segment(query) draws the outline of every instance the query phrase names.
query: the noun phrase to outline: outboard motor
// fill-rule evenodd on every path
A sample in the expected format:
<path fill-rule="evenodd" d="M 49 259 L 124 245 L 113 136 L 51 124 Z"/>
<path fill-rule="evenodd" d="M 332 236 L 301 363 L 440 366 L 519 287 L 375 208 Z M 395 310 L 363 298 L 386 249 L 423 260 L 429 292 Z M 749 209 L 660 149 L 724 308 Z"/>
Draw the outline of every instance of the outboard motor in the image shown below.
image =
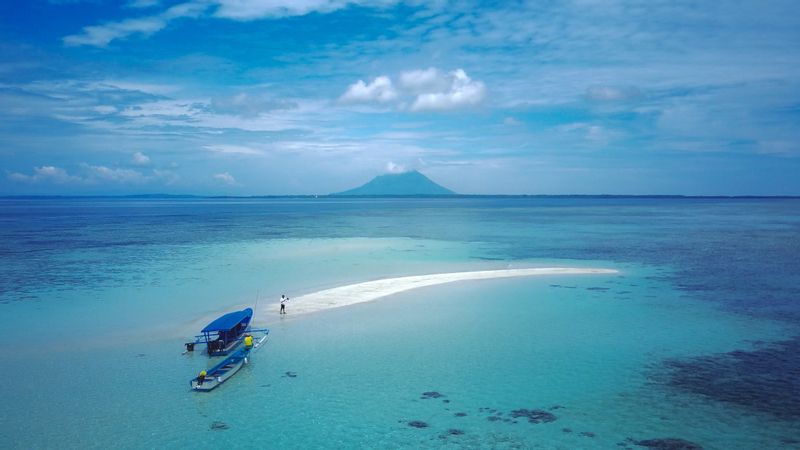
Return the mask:
<path fill-rule="evenodd" d="M 187 352 L 193 352 L 194 350 L 195 343 L 191 342 L 193 343 L 185 343 Z"/>

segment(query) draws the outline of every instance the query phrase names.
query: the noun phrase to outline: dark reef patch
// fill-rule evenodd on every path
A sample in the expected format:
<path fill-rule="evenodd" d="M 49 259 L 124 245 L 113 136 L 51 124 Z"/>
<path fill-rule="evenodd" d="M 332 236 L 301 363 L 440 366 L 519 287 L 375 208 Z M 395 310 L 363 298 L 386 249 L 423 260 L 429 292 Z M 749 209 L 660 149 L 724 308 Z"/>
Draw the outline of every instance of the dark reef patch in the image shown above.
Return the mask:
<path fill-rule="evenodd" d="M 426 428 L 429 426 L 426 422 L 416 420 L 408 422 L 409 427 L 420 428 Z"/>
<path fill-rule="evenodd" d="M 449 429 L 447 432 L 448 435 L 463 435 L 464 433 L 464 431 L 459 429 Z"/>
<path fill-rule="evenodd" d="M 572 429 L 570 428 L 562 428 L 562 432 L 567 433 L 571 433 L 572 431 Z"/>
<path fill-rule="evenodd" d="M 592 438 L 596 437 L 596 434 L 593 432 L 586 431 L 578 433 L 582 436 Z"/>
<path fill-rule="evenodd" d="M 298 376 L 297 375 L 296 373 L 291 371 L 287 371 L 283 376 L 284 377 L 294 378 Z"/>
<path fill-rule="evenodd" d="M 698 444 L 681 439 L 671 438 L 667 438 L 663 439 L 653 439 L 634 441 L 634 444 L 656 450 L 702 450 L 702 447 Z"/>
<path fill-rule="evenodd" d="M 468 415 L 467 413 L 463 412 L 456 412 L 454 415 L 454 416 L 459 417 L 464 417 Z"/>
<path fill-rule="evenodd" d="M 430 391 L 422 393 L 421 399 L 433 399 L 437 398 L 444 397 L 444 395 L 438 392 L 434 391 Z"/>
<path fill-rule="evenodd" d="M 669 371 L 664 381 L 667 385 L 723 402 L 733 403 L 756 411 L 769 413 L 782 419 L 795 420 L 800 419 L 800 336 L 789 340 L 775 343 L 753 351 L 736 351 L 688 359 L 670 360 L 665 363 Z"/>
<path fill-rule="evenodd" d="M 511 416 L 514 418 L 527 418 L 529 423 L 547 423 L 555 421 L 557 419 L 555 415 L 549 412 L 542 410 L 535 409 L 531 410 L 525 409 L 519 409 L 511 412 Z"/>
<path fill-rule="evenodd" d="M 230 427 L 225 423 L 221 421 L 215 421 L 210 424 L 210 429 L 216 431 L 226 430 Z"/>

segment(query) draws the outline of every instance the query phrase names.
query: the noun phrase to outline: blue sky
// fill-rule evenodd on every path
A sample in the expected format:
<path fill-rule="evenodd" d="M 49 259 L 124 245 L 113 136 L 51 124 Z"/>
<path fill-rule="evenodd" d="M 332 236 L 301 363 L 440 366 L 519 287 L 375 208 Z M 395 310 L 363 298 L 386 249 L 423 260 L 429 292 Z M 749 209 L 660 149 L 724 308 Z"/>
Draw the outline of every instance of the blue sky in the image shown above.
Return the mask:
<path fill-rule="evenodd" d="M 417 169 L 456 192 L 484 194 L 579 194 L 800 195 L 800 16 L 795 1 L 662 1 L 586 0 L 526 2 L 287 0 L 133 0 L 127 1 L 33 0 L 0 3 L 0 194 L 129 194 L 133 193 L 258 194 L 322 194 L 349 189 L 381 173 Z"/>

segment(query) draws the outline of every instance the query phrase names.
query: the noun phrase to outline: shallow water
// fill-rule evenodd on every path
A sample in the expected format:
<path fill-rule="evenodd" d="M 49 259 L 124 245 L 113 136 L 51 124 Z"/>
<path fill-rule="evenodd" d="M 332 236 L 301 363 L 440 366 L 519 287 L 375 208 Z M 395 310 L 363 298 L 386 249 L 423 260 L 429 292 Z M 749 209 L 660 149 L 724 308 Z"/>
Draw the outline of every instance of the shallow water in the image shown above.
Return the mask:
<path fill-rule="evenodd" d="M 185 447 L 205 444 L 279 448 L 442 448 L 639 448 L 632 441 L 678 437 L 711 448 L 792 448 L 800 435 L 795 392 L 785 392 L 798 377 L 798 357 L 789 351 L 797 333 L 796 276 L 800 271 L 791 251 L 798 246 L 798 201 L 588 200 L 365 200 L 348 202 L 256 201 L 161 202 L 64 200 L 78 204 L 68 208 L 58 202 L 13 201 L 2 212 L 3 256 L 0 324 L 8 337 L 0 355 L 14 373 L 0 389 L 0 447 L 9 448 L 94 447 Z M 276 317 L 276 297 L 285 292 L 291 296 L 351 283 L 404 275 L 547 265 L 618 268 L 619 275 L 560 276 L 455 283 L 406 292 L 374 302 L 302 316 Z M 216 391 L 205 395 L 188 391 L 188 379 L 209 362 L 201 354 L 181 355 L 182 344 L 218 312 L 254 301 L 259 294 L 258 313 L 272 328 L 270 340 L 241 372 Z M 555 420 L 537 424 L 511 414 L 524 408 L 553 414 Z M 424 429 L 408 426 L 411 421 L 425 422 Z M 762 266 L 750 259 L 769 256 Z M 443 396 L 423 399 L 425 391 Z"/>

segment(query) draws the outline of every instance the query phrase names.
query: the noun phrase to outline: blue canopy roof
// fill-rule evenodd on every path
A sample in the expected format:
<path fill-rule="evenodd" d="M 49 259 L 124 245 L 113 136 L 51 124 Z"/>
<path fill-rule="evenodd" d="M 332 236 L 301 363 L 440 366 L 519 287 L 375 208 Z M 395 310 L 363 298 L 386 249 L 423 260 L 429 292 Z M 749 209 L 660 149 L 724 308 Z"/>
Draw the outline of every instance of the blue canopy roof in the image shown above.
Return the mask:
<path fill-rule="evenodd" d="M 218 331 L 225 331 L 230 330 L 243 321 L 248 322 L 252 318 L 253 312 L 252 308 L 247 308 L 243 310 L 229 313 L 219 317 L 210 323 L 201 331 L 202 333 Z"/>

